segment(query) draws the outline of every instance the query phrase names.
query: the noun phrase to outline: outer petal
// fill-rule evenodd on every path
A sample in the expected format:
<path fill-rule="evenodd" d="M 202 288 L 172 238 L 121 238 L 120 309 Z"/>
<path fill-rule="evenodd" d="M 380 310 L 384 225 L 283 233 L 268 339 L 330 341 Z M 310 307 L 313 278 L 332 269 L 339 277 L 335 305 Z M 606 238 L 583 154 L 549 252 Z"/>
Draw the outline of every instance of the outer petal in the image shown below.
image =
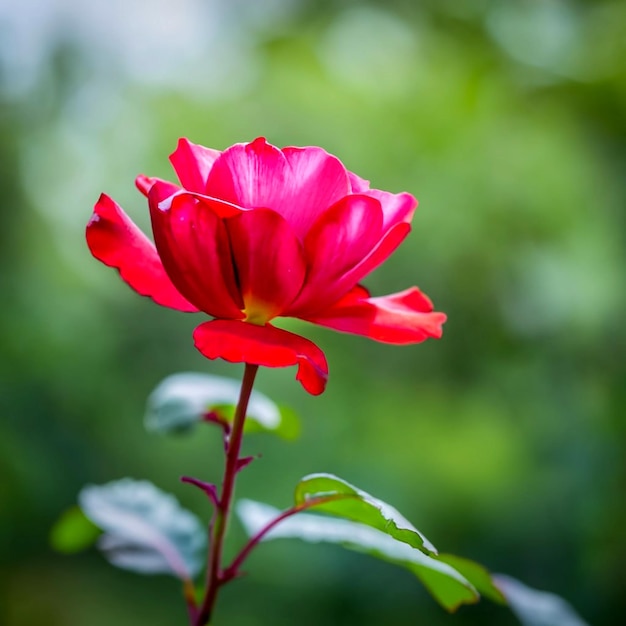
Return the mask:
<path fill-rule="evenodd" d="M 195 192 L 189 192 L 172 183 L 155 178 L 140 182 L 142 186 L 150 185 L 148 192 L 149 201 L 162 210 L 169 210 L 172 204 L 173 199 L 178 196 L 186 196 L 191 203 L 197 199 L 220 218 L 230 217 L 238 215 L 242 212 L 241 208 L 235 205 Z"/>
<path fill-rule="evenodd" d="M 384 219 L 384 228 L 386 229 L 401 221 L 409 222 L 411 220 L 418 203 L 414 196 L 405 192 L 395 194 L 375 189 L 370 189 L 370 182 L 360 177 L 352 172 L 348 172 L 349 176 L 352 192 L 367 195 L 379 200 L 383 209 Z"/>
<path fill-rule="evenodd" d="M 258 209 L 241 213 L 235 217 L 225 220 L 229 236 L 240 289 L 248 319 L 258 323 L 264 323 L 283 312 L 299 293 L 305 278 L 306 268 L 302 246 L 283 217 L 269 209 Z"/>
<path fill-rule="evenodd" d="M 362 178 L 354 173 L 349 171 L 348 174 L 352 192 L 355 193 L 361 193 L 370 190 L 370 181 Z"/>
<path fill-rule="evenodd" d="M 241 319 L 243 305 L 237 289 L 231 258 L 231 251 L 224 223 L 212 208 L 188 194 L 177 194 L 160 201 L 162 187 L 155 183 L 150 192 L 149 201 L 155 242 L 166 271 L 180 292 L 200 309 L 213 316 L 230 319 Z"/>
<path fill-rule="evenodd" d="M 283 149 L 291 170 L 291 175 L 295 188 L 294 197 L 286 204 L 281 212 L 286 219 L 291 223 L 299 236 L 303 238 L 319 215 L 349 193 L 350 188 L 347 170 L 338 158 L 317 147 L 306 147 L 302 148 L 288 147 Z"/>
<path fill-rule="evenodd" d="M 160 305 L 187 312 L 195 312 L 199 310 L 181 295 L 168 277 L 154 245 L 138 228 L 115 201 L 103 193 L 94 207 L 94 212 L 87 226 L 86 233 L 87 242 L 92 254 L 106 265 L 118 269 L 122 278 L 138 293 L 151 298 Z"/>
<path fill-rule="evenodd" d="M 418 205 L 417 199 L 409 193 L 404 192 L 397 194 L 387 192 L 376 189 L 372 189 L 364 193 L 369 196 L 378 200 L 382 207 L 384 219 L 383 229 L 388 229 L 401 222 L 410 222 Z"/>
<path fill-rule="evenodd" d="M 343 277 L 363 261 L 375 249 L 381 238 L 383 220 L 381 206 L 377 200 L 361 195 L 351 195 L 344 198 L 319 217 L 305 238 L 305 251 L 308 263 L 308 272 L 305 286 L 291 310 L 295 311 L 320 310 L 337 301 L 353 284 L 345 285 Z"/>
<path fill-rule="evenodd" d="M 433 312 L 432 304 L 428 297 L 415 287 L 387 296 L 371 298 L 363 287 L 357 286 L 353 291 L 322 314 L 305 318 L 309 321 L 341 331 L 362 335 L 381 342 L 401 345 L 421 342 L 430 337 L 439 338 L 442 333 L 442 324 L 447 320 L 444 313 Z"/>
<path fill-rule="evenodd" d="M 328 296 L 332 295 L 335 301 L 355 287 L 356 284 L 380 265 L 390 256 L 406 237 L 410 231 L 410 225 L 406 223 L 399 223 L 390 229 L 383 237 L 375 248 L 359 263 L 354 267 L 350 269 L 334 282 L 332 289 L 327 291 Z M 323 298 L 323 294 L 316 283 L 314 290 L 304 291 L 291 308 L 289 314 L 306 319 L 320 312 L 325 312 L 328 305 L 329 299 Z M 320 297 L 315 297 L 317 293 Z"/>
<path fill-rule="evenodd" d="M 270 208 L 281 214 L 290 224 L 298 237 L 302 239 L 318 214 L 349 193 L 350 189 L 347 173 L 340 161 L 319 148 L 286 148 L 282 151 L 270 144 L 262 137 L 248 144 L 237 144 L 225 150 L 215 162 L 209 174 L 206 187 L 206 194 L 246 208 Z"/>
<path fill-rule="evenodd" d="M 170 160 L 178 176 L 182 186 L 187 190 L 204 194 L 206 189 L 206 183 L 211 169 L 216 159 L 220 156 L 221 152 L 213 149 L 207 148 L 201 145 L 192 143 L 187 138 L 180 138 L 176 149 L 170 156 Z"/>
<path fill-rule="evenodd" d="M 150 203 L 154 203 L 158 204 L 165 203 L 169 200 L 167 207 L 171 204 L 171 199 L 176 195 L 185 192 L 180 187 L 170 182 L 158 178 L 140 177 L 136 178 L 136 186 L 143 192 L 147 190 L 146 194 Z"/>
<path fill-rule="evenodd" d="M 269 325 L 261 326 L 244 322 L 224 320 L 213 320 L 202 324 L 194 330 L 194 339 L 196 347 L 208 359 L 222 358 L 231 362 L 242 362 L 270 367 L 298 366 L 297 378 L 306 390 L 313 395 L 318 395 L 324 391 L 328 375 L 328 367 L 324 354 L 315 344 L 300 336 Z"/>
<path fill-rule="evenodd" d="M 156 177 L 149 177 L 140 173 L 135 180 L 135 184 L 138 190 L 147 198 L 151 189 L 154 184 L 158 182 L 160 184 L 168 187 L 168 194 L 170 195 L 179 191 L 180 191 L 180 187 Z"/>
<path fill-rule="evenodd" d="M 341 287 L 343 289 L 342 293 L 346 293 L 357 283 L 379 266 L 393 253 L 406 237 L 409 233 L 411 229 L 409 224 L 402 222 L 392 227 L 383 237 L 375 248 L 357 265 L 343 276 L 340 283 L 337 288 Z"/>

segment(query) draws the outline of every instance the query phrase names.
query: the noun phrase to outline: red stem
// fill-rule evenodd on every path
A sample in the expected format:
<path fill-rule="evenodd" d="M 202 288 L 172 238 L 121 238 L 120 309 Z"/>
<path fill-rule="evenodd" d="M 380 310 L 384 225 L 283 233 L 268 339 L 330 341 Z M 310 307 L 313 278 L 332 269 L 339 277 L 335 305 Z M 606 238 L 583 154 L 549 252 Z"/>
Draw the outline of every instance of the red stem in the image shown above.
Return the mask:
<path fill-rule="evenodd" d="M 253 535 L 228 567 L 224 570 L 223 577 L 223 581 L 225 582 L 239 575 L 239 569 L 252 551 L 262 540 L 269 531 L 270 531 L 278 524 L 289 517 L 320 504 L 346 498 L 348 494 L 339 494 L 315 498 L 292 507 L 284 511 L 254 535 Z"/>
<path fill-rule="evenodd" d="M 258 365 L 246 364 L 242 385 L 226 452 L 226 462 L 221 495 L 217 504 L 210 528 L 210 542 L 207 584 L 204 600 L 197 616 L 196 626 L 203 626 L 209 622 L 220 586 L 225 582 L 221 568 L 223 545 L 231 509 L 232 502 L 247 408 L 258 367 Z"/>

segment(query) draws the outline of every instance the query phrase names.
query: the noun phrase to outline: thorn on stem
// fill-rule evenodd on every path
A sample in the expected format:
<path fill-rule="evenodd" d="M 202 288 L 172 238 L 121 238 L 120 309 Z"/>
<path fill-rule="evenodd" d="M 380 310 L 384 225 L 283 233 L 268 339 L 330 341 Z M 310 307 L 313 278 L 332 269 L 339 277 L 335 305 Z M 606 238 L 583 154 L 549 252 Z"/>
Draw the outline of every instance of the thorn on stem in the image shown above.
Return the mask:
<path fill-rule="evenodd" d="M 240 458 L 237 461 L 236 468 L 236 472 L 238 472 L 245 468 L 247 466 L 260 455 L 255 455 L 257 456 L 251 456 Z"/>
<path fill-rule="evenodd" d="M 193 485 L 199 488 L 206 493 L 210 500 L 215 507 L 219 506 L 219 498 L 218 498 L 216 485 L 191 477 L 187 476 L 182 476 L 180 480 L 185 483 Z"/>

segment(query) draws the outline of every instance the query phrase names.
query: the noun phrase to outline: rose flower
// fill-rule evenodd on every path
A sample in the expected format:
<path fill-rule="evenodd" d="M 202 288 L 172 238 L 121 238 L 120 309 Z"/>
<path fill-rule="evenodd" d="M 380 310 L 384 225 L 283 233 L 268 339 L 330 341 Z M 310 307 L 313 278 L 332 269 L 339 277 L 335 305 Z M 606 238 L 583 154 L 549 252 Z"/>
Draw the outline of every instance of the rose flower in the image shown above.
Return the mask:
<path fill-rule="evenodd" d="M 323 352 L 311 341 L 271 324 L 276 317 L 293 317 L 338 330 L 393 344 L 419 343 L 429 337 L 440 337 L 445 314 L 434 312 L 430 300 L 416 287 L 383 297 L 374 297 L 358 282 L 387 259 L 408 234 L 417 199 L 407 193 L 395 194 L 370 188 L 368 182 L 348 171 L 338 159 L 317 147 L 278 149 L 261 137 L 248 144 L 236 144 L 221 152 L 181 139 L 170 158 L 181 185 L 140 175 L 135 183 L 148 200 L 154 239 L 154 245 L 108 195 L 100 196 L 85 233 L 91 253 L 106 265 L 118 268 L 122 278 L 135 290 L 158 304 L 185 312 L 203 312 L 215 319 L 200 324 L 194 331 L 195 346 L 206 357 L 273 367 L 298 365 L 297 379 L 313 395 L 323 392 L 329 370 Z"/>

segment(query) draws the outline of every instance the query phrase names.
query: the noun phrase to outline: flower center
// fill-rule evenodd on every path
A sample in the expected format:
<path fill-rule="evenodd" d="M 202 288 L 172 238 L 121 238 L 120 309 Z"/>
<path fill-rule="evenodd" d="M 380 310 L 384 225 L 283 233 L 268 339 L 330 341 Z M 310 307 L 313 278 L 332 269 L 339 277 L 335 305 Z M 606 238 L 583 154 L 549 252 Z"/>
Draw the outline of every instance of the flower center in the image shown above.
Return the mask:
<path fill-rule="evenodd" d="M 244 298 L 246 306 L 243 310 L 246 316 L 244 320 L 246 322 L 261 326 L 263 326 L 273 318 L 275 314 L 270 305 L 257 300 L 252 301 L 252 300 Z"/>

